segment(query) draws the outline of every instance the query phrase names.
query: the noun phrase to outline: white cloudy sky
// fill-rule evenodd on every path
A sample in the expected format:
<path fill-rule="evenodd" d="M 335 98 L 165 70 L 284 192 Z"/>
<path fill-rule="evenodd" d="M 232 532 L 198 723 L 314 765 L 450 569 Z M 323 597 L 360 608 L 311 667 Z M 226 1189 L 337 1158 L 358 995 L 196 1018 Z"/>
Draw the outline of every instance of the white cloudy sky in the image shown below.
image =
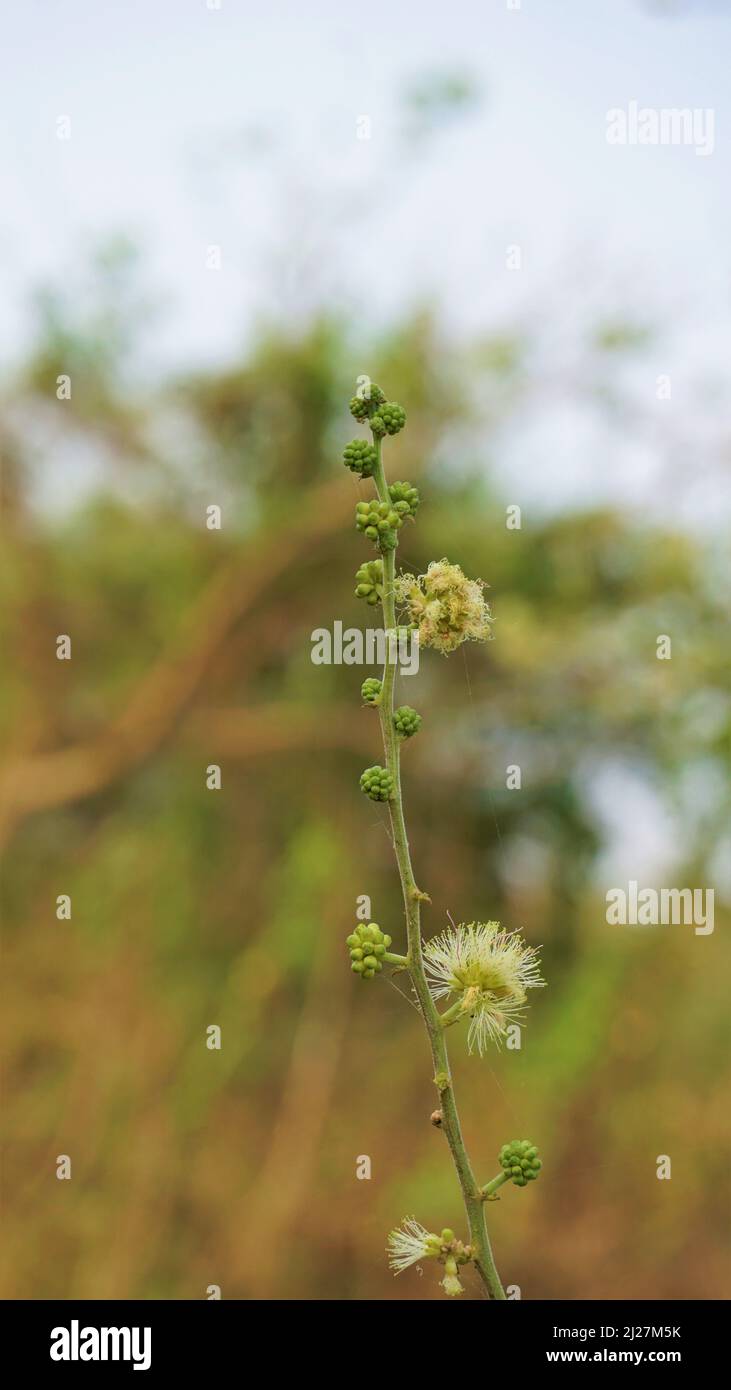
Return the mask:
<path fill-rule="evenodd" d="M 222 0 L 218 10 L 201 0 L 28 0 L 4 10 L 0 142 L 5 190 L 0 266 L 6 311 L 0 324 L 0 356 L 7 361 L 28 341 L 30 290 L 43 279 L 75 285 L 92 247 L 109 233 L 128 232 L 145 248 L 147 281 L 167 306 L 146 349 L 151 364 L 224 360 L 246 341 L 260 313 L 292 314 L 322 300 L 380 320 L 427 295 L 440 302 L 457 329 L 477 330 L 539 315 L 554 326 L 558 361 L 583 315 L 632 311 L 665 323 L 659 349 L 635 384 L 652 393 L 657 373 L 670 372 L 681 429 L 704 430 L 695 388 L 702 377 L 717 398 L 728 369 L 731 202 L 729 171 L 731 2 L 701 0 L 654 5 L 637 0 L 524 0 L 516 11 L 503 0 L 367 0 Z M 605 142 L 606 112 L 635 100 L 646 106 L 713 109 L 715 144 L 708 158 L 679 147 L 616 148 Z M 431 138 L 406 139 L 402 94 L 419 76 L 437 70 L 467 72 L 484 93 L 477 111 Z M 595 446 L 591 423 L 556 405 L 551 426 L 563 458 L 560 486 L 551 478 L 552 497 L 582 500 L 582 457 Z M 652 441 L 630 440 L 615 462 L 620 487 L 631 490 L 653 477 Z M 537 439 L 521 439 L 538 498 L 547 419 L 534 415 Z M 524 264 L 519 274 L 505 270 L 506 246 L 519 244 Z M 206 247 L 221 246 L 221 273 L 205 269 Z M 57 117 L 70 117 L 71 139 L 56 139 Z M 367 114 L 372 138 L 356 139 L 357 120 Z"/>

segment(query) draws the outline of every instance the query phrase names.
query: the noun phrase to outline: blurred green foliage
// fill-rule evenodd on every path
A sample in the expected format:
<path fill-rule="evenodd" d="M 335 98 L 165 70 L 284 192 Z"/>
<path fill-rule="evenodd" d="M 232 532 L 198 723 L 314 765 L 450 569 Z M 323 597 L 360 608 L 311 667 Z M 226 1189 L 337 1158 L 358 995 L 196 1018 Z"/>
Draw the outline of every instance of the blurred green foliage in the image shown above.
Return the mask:
<path fill-rule="evenodd" d="M 454 921 L 495 918 L 543 945 L 548 988 L 533 1006 L 522 1049 L 479 1062 L 452 1033 L 459 1099 L 469 1147 L 484 1181 L 495 1174 L 501 1143 L 529 1133 L 545 1156 L 541 1181 L 490 1206 L 500 1273 L 528 1297 L 719 1298 L 729 1269 L 719 1208 L 728 1138 L 727 917 L 717 896 L 715 934 L 697 938 L 690 927 L 608 928 L 601 870 L 610 835 L 593 793 L 600 774 L 612 771 L 629 822 L 637 812 L 622 771 L 642 781 L 678 829 L 667 884 L 710 885 L 727 830 L 729 713 L 724 605 L 714 549 L 687 533 L 608 509 L 535 518 L 510 531 L 473 424 L 476 397 L 497 413 L 519 410 L 529 374 L 521 342 L 504 334 L 457 352 L 425 311 L 364 350 L 338 321 L 321 319 L 297 337 L 263 327 L 255 350 L 236 366 L 153 385 L 133 380 L 133 324 L 141 314 L 125 249 L 100 263 L 96 300 L 81 309 L 57 296 L 44 300 L 38 348 L 13 380 L 4 405 L 6 542 L 2 562 L 4 673 L 0 721 L 5 749 L 5 1185 L 4 1297 L 201 1298 L 217 1283 L 227 1298 L 439 1298 L 427 1277 L 390 1278 L 383 1253 L 387 1229 L 412 1212 L 430 1228 L 461 1227 L 458 1192 L 442 1137 L 428 1122 L 435 1098 L 423 1032 L 397 978 L 364 991 L 351 977 L 344 943 L 361 893 L 400 950 L 402 911 L 383 810 L 361 798 L 357 775 L 380 754 L 375 718 L 359 699 L 362 668 L 312 666 L 312 629 L 369 620 L 353 594 L 353 574 L 366 552 L 351 527 L 354 501 L 368 493 L 339 463 L 355 376 L 367 369 L 408 409 L 409 427 L 391 448 L 391 476 L 420 482 L 424 504 L 399 553 L 417 571 L 442 554 L 490 582 L 496 640 L 445 660 L 424 652 L 419 676 L 403 680 L 403 697 L 423 714 L 422 732 L 404 752 L 405 797 L 417 875 L 432 896 L 427 933 Z M 64 505 L 47 503 L 48 469 L 66 469 L 71 492 L 80 453 L 95 457 L 100 478 Z M 596 336 L 615 357 L 636 346 L 637 332 L 617 321 Z M 72 1155 L 72 1182 L 55 1181 L 56 1154 Z M 655 659 L 659 632 L 673 634 L 673 661 Z M 55 660 L 56 634 L 72 635 L 72 661 Z M 55 919 L 57 894 L 72 895 L 72 920 Z M 58 374 L 72 374 L 72 399 L 54 399 Z M 656 1157 L 672 1156 L 673 1180 L 657 1182 Z M 222 531 L 206 529 L 206 506 L 222 505 Z M 221 764 L 222 790 L 206 790 L 206 767 Z M 520 764 L 523 790 L 507 791 L 505 770 Z M 359 1154 L 372 1158 L 372 1181 L 355 1180 Z M 206 1049 L 206 1028 L 222 1027 L 222 1051 Z"/>

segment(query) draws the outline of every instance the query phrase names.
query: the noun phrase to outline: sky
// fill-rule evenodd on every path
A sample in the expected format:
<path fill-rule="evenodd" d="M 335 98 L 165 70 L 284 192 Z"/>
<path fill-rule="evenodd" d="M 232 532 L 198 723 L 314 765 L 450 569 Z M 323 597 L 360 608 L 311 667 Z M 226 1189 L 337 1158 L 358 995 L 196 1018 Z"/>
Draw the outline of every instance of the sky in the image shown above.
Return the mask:
<path fill-rule="evenodd" d="M 471 0 L 350 3 L 346 0 L 126 0 L 27 0 L 4 11 L 0 137 L 4 189 L 0 273 L 5 311 L 0 322 L 0 362 L 12 364 L 33 336 L 32 291 L 46 281 L 78 294 L 93 250 L 111 235 L 129 234 L 144 251 L 144 276 L 160 309 L 139 352 L 142 373 L 229 360 L 250 340 L 263 316 L 294 320 L 320 304 L 361 317 L 365 325 L 394 321 L 411 305 L 430 298 L 461 336 L 540 316 L 567 372 L 583 318 L 632 313 L 664 323 L 661 348 L 635 385 L 649 397 L 661 372 L 672 376 L 675 403 L 695 429 L 704 425 L 693 395 L 702 376 L 715 392 L 728 383 L 730 330 L 731 186 L 729 172 L 731 1 Z M 705 121 L 705 140 L 692 145 L 609 145 L 607 111 L 690 107 Z M 581 452 L 594 447 L 591 423 L 554 401 L 551 428 L 565 458 L 560 488 L 552 477 L 541 497 L 539 460 L 529 462 L 539 504 L 581 497 Z M 475 96 L 459 118 L 415 126 L 407 98 L 427 75 L 462 74 Z M 653 466 L 645 441 L 634 441 L 618 473 L 618 487 L 641 490 Z M 521 449 L 543 452 L 547 422 L 539 412 Z M 507 262 L 518 247 L 519 270 Z"/>

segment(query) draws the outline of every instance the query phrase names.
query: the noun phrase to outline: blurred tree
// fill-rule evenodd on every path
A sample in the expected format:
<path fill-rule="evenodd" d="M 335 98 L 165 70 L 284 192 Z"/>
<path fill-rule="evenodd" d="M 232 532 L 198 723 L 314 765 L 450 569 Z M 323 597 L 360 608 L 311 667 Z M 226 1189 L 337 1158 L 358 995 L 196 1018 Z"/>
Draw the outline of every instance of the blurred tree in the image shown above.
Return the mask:
<path fill-rule="evenodd" d="M 138 390 L 123 367 L 141 307 L 129 287 L 135 260 L 123 251 L 100 261 L 98 295 L 80 318 L 56 295 L 44 298 L 40 339 L 4 410 L 11 523 L 0 570 L 5 661 L 0 719 L 6 750 L 0 777 L 9 860 L 5 873 L 7 1194 L 5 1296 L 200 1297 L 216 1281 L 228 1297 L 409 1297 L 386 1273 L 382 1233 L 400 1217 L 404 1174 L 428 1221 L 458 1223 L 448 1164 L 432 1127 L 421 1035 L 387 983 L 349 1016 L 351 981 L 342 947 L 358 893 L 369 893 L 377 920 L 400 927 L 384 818 L 362 804 L 356 776 L 377 747 L 369 711 L 351 712 L 359 669 L 312 666 L 310 632 L 335 620 L 361 625 L 347 523 L 362 488 L 337 462 L 353 427 L 342 406 L 364 364 L 411 413 L 399 455 L 404 478 L 423 478 L 423 526 L 403 544 L 403 563 L 418 570 L 446 546 L 490 582 L 497 623 L 490 649 L 451 663 L 425 659 L 409 693 L 425 718 L 418 746 L 408 750 L 405 781 L 414 853 L 434 902 L 427 926 L 493 916 L 543 942 L 550 988 L 535 1011 L 527 1048 L 482 1067 L 457 1056 L 472 1145 L 491 1172 L 497 1147 L 512 1131 L 537 1133 L 550 1158 L 533 1209 L 543 1257 L 528 1262 L 524 1217 L 497 1232 L 506 1269 L 528 1296 L 692 1297 L 717 1292 L 725 1263 L 714 1188 L 700 1157 L 729 1137 L 721 1094 L 729 1024 L 721 970 L 729 950 L 720 930 L 703 942 L 681 927 L 641 936 L 606 928 L 599 868 L 612 843 L 593 794 L 598 769 L 633 771 L 684 828 L 673 847 L 671 880 L 710 883 L 729 813 L 725 607 L 714 546 L 606 508 L 565 514 L 510 531 L 480 443 L 485 411 L 495 423 L 527 408 L 534 386 L 529 346 L 518 333 L 456 348 L 424 309 L 364 350 L 335 318 L 322 318 L 291 336 L 268 326 L 244 362 Z M 46 469 L 82 444 L 101 458 L 101 480 L 60 510 L 48 505 Z M 672 1150 L 676 1167 L 672 1215 L 654 1176 L 654 1154 Z M 596 340 L 620 360 L 638 336 L 619 320 Z M 73 1152 L 75 1180 L 62 1194 L 50 1176 L 55 1152 Z M 69 403 L 54 400 L 55 377 L 67 370 L 85 383 Z M 207 530 L 205 506 L 225 497 L 223 529 Z M 656 661 L 657 633 L 673 632 L 676 659 Z M 55 634 L 72 634 L 73 660 L 55 661 Z M 354 1180 L 356 1155 L 373 1158 L 373 1182 Z M 54 917 L 59 892 L 72 895 L 71 922 Z M 205 767 L 222 766 L 221 792 L 206 790 Z M 208 1024 L 222 1026 L 221 1053 L 205 1048 Z M 523 770 L 519 793 L 505 784 L 509 765 Z"/>

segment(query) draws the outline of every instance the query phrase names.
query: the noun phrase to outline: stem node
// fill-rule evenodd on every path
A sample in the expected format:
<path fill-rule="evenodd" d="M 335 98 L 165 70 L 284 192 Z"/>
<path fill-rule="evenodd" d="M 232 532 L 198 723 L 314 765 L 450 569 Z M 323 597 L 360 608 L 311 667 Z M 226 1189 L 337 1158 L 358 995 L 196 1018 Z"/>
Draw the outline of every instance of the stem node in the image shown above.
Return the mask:
<path fill-rule="evenodd" d="M 420 889 L 414 884 L 409 890 L 409 895 L 412 900 L 416 902 L 422 902 L 430 904 L 432 900 L 428 894 Z"/>

